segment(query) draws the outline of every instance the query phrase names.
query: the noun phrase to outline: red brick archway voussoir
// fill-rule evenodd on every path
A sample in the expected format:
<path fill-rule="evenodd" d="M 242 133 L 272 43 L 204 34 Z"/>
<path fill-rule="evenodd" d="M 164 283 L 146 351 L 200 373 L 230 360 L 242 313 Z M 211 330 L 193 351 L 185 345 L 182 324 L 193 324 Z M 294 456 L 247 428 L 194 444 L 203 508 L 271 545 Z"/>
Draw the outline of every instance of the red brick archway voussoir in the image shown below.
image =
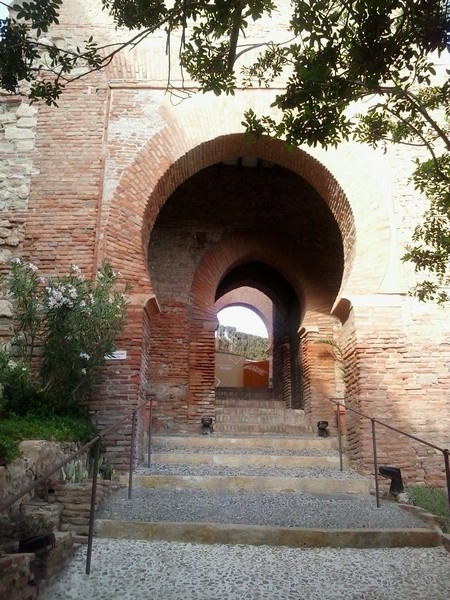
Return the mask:
<path fill-rule="evenodd" d="M 344 247 L 346 272 L 351 268 L 355 230 L 351 209 L 344 193 L 330 172 L 317 160 L 302 150 L 287 152 L 282 141 L 263 138 L 250 145 L 244 139 L 243 135 L 237 133 L 223 136 L 199 143 L 193 139 L 190 151 L 183 152 L 190 143 L 186 138 L 176 140 L 176 134 L 183 135 L 179 127 L 172 129 L 168 127 L 149 141 L 141 151 L 133 164 L 122 176 L 112 203 L 105 235 L 104 253 L 113 266 L 121 271 L 123 278 L 130 282 L 135 294 L 150 295 L 152 291 L 147 268 L 147 251 L 150 234 L 159 211 L 172 192 L 191 176 L 200 170 L 216 163 L 239 156 L 252 156 L 278 164 L 293 171 L 306 180 L 318 191 L 330 208 L 340 229 Z"/>

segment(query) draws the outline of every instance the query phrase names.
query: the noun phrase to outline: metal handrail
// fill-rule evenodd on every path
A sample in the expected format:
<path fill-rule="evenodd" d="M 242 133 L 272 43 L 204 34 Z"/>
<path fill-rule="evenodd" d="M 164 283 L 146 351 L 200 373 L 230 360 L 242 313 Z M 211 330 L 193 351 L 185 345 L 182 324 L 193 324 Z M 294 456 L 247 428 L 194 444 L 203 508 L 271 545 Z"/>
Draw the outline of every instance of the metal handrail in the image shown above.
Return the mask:
<path fill-rule="evenodd" d="M 345 409 L 371 421 L 372 435 L 374 471 L 377 507 L 380 507 L 379 489 L 378 480 L 378 459 L 377 454 L 376 431 L 375 425 L 377 424 L 427 446 L 442 453 L 443 454 L 445 470 L 448 502 L 450 508 L 450 459 L 449 461 L 450 450 L 433 444 L 414 435 L 408 433 L 390 425 L 376 418 L 372 417 L 352 408 L 340 401 L 330 398 L 330 402 L 337 406 L 343 406 Z M 342 472 L 342 455 L 341 428 L 339 408 L 337 414 L 337 422 L 339 442 L 339 447 L 341 470 Z"/>
<path fill-rule="evenodd" d="M 151 449 L 150 448 L 151 441 L 152 415 L 152 405 L 153 397 L 151 396 L 141 404 L 95 436 L 80 448 L 76 451 L 71 453 L 67 458 L 60 462 L 50 470 L 0 505 L 0 512 L 4 511 L 27 494 L 32 491 L 45 482 L 53 475 L 76 457 L 95 445 L 94 463 L 91 493 L 91 498 L 89 524 L 86 565 L 86 574 L 90 575 L 91 560 L 95 519 L 95 508 L 98 473 L 98 468 L 100 449 L 100 443 L 104 437 L 116 429 L 123 423 L 132 418 L 132 433 L 130 447 L 129 478 L 128 489 L 128 499 L 131 499 L 133 468 L 134 470 L 133 460 L 136 432 L 136 421 L 137 413 L 143 408 L 150 403 L 150 414 L 148 434 L 148 466 L 150 466 Z"/>

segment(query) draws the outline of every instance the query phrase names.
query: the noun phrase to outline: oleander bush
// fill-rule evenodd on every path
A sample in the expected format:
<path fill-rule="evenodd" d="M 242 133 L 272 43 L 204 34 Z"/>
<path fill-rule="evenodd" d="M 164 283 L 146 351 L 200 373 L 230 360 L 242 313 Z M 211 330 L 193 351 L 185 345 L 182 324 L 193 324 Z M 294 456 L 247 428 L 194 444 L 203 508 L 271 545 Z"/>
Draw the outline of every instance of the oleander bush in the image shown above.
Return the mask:
<path fill-rule="evenodd" d="M 85 441 L 94 435 L 95 431 L 82 407 L 82 403 L 99 380 L 101 367 L 106 357 L 114 351 L 114 341 L 121 332 L 126 318 L 127 286 L 117 290 L 117 276 L 107 263 L 97 272 L 95 281 L 88 281 L 74 264 L 68 274 L 49 278 L 41 277 L 34 265 L 15 258 L 11 263 L 11 270 L 2 282 L 3 297 L 10 301 L 13 308 L 13 333 L 9 342 L 0 346 L 0 464 L 6 464 L 19 455 L 18 443 L 25 439 L 44 439 L 58 441 Z"/>
<path fill-rule="evenodd" d="M 105 359 L 114 349 L 114 341 L 122 329 L 126 315 L 126 294 L 117 290 L 117 277 L 107 263 L 97 272 L 95 282 L 85 279 L 78 267 L 73 265 L 69 274 L 47 279 L 39 276 L 37 268 L 16 258 L 12 261 L 11 269 L 4 282 L 6 296 L 14 307 L 13 334 L 10 343 L 0 348 L 0 416 L 35 414 L 61 414 L 76 413 L 81 399 L 85 398 L 99 379 L 100 369 Z"/>

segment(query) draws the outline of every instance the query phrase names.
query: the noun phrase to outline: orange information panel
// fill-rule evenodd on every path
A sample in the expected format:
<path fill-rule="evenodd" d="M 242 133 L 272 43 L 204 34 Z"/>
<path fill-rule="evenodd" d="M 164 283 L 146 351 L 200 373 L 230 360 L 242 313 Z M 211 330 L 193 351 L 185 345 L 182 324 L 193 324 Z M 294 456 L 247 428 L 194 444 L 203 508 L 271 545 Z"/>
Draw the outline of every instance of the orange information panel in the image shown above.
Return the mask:
<path fill-rule="evenodd" d="M 269 361 L 254 361 L 250 362 L 246 362 L 243 367 L 243 379 L 244 387 L 265 388 L 269 386 Z"/>

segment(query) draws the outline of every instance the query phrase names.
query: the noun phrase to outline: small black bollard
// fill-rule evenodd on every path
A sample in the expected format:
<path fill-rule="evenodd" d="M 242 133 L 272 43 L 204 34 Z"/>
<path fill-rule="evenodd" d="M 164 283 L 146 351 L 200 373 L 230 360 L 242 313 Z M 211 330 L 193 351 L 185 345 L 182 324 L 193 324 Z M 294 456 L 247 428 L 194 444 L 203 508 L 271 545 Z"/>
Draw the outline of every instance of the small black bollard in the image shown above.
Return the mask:
<path fill-rule="evenodd" d="M 328 421 L 322 420 L 317 422 L 318 433 L 319 437 L 328 437 L 328 429 L 327 431 L 328 425 Z"/>
<path fill-rule="evenodd" d="M 213 419 L 210 417 L 202 417 L 201 421 L 202 427 L 202 434 L 204 435 L 208 435 L 212 433 L 213 431 Z"/>

